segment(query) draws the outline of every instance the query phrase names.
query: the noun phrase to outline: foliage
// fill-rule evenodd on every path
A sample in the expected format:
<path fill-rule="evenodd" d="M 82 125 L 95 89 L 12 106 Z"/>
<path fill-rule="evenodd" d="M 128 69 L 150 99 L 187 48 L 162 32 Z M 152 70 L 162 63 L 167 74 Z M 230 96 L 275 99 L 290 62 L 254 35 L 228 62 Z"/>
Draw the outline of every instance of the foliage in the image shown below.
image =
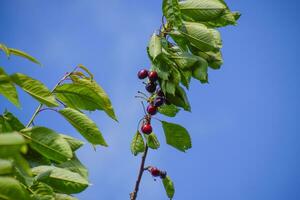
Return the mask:
<path fill-rule="evenodd" d="M 154 32 L 150 39 L 147 49 L 148 56 L 151 62 L 151 72 L 156 72 L 158 76 L 158 83 L 166 103 L 157 108 L 159 113 L 168 117 L 175 117 L 180 110 L 191 111 L 191 106 L 186 91 L 189 89 L 192 78 L 203 84 L 209 83 L 209 74 L 210 69 L 219 69 L 223 63 L 221 50 L 222 46 L 222 40 L 218 28 L 236 24 L 240 16 L 239 12 L 232 12 L 223 0 L 163 0 L 162 6 L 163 18 L 163 23 L 160 30 Z M 192 143 L 191 138 L 187 130 L 181 125 L 159 120 L 162 124 L 167 144 L 175 148 L 180 151 L 185 152 L 192 147 Z M 138 132 L 138 150 L 132 151 L 134 155 L 144 152 L 142 159 L 141 168 L 143 167 L 148 148 L 156 149 L 160 146 L 159 142 L 154 134 L 147 135 L 146 131 L 143 138 Z M 174 195 L 174 185 L 169 176 L 163 176 L 162 179 L 168 197 L 172 199 Z M 146 98 L 146 102 L 153 105 L 153 99 L 161 98 L 157 91 L 153 93 L 149 90 L 151 96 Z M 151 122 L 153 113 L 145 113 L 143 124 Z M 137 189 L 131 195 L 132 200 L 136 199 Z M 149 83 L 153 82 L 148 73 Z M 133 142 L 137 140 L 137 135 L 133 138 Z M 143 75 L 138 78 L 144 79 Z M 139 185 L 140 180 L 136 181 Z M 138 185 L 135 186 L 138 190 Z"/>
<path fill-rule="evenodd" d="M 0 94 L 16 106 L 20 107 L 19 97 L 16 88 L 18 86 L 40 103 L 40 105 L 26 126 L 15 116 L 7 110 L 0 116 L 0 199 L 13 200 L 68 200 L 77 199 L 70 195 L 84 191 L 89 186 L 88 171 L 76 156 L 76 151 L 83 145 L 82 141 L 67 135 L 59 133 L 47 127 L 42 127 L 34 125 L 34 120 L 40 112 L 51 110 L 63 116 L 87 141 L 93 145 L 107 146 L 103 136 L 96 124 L 86 115 L 84 111 L 91 111 L 102 110 L 106 112 L 108 116 L 117 121 L 114 111 L 108 96 L 102 88 L 94 81 L 92 73 L 85 67 L 80 65 L 71 72 L 66 74 L 58 83 L 53 90 L 49 90 L 43 83 L 22 73 L 17 73 L 9 75 L 5 72 L 4 68 L 0 68 Z M 0 49 L 9 57 L 13 55 L 21 56 L 35 63 L 40 64 L 37 60 L 25 52 L 7 47 L 4 44 L 0 44 Z"/>

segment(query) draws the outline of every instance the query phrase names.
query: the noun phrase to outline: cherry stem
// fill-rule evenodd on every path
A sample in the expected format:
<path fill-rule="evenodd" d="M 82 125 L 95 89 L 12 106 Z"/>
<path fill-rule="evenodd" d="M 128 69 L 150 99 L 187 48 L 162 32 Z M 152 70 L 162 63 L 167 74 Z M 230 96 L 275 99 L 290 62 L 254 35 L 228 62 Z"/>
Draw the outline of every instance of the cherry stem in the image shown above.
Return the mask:
<path fill-rule="evenodd" d="M 140 184 L 143 174 L 145 167 L 145 163 L 148 151 L 148 147 L 146 143 L 144 154 L 143 152 L 143 154 L 141 163 L 139 172 L 137 180 L 135 186 L 134 190 L 130 195 L 130 200 L 136 200 L 139 189 Z"/>
<path fill-rule="evenodd" d="M 145 115 L 147 115 L 147 113 L 145 107 L 144 102 L 141 101 L 141 102 L 143 109 Z"/>
<path fill-rule="evenodd" d="M 144 97 L 140 96 L 135 96 L 133 97 L 142 99 L 144 100 L 147 101 L 149 100 Z"/>
<path fill-rule="evenodd" d="M 149 97 L 144 93 L 140 91 L 138 91 L 138 93 L 143 95 L 147 98 Z"/>

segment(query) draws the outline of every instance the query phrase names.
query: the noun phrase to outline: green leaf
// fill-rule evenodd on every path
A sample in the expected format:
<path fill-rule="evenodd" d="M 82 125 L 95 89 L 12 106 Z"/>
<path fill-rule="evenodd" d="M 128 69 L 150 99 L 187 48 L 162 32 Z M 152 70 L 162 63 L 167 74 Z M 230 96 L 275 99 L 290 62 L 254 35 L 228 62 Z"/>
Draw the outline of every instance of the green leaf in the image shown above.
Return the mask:
<path fill-rule="evenodd" d="M 88 140 L 91 144 L 96 145 L 98 144 L 104 146 L 108 146 L 96 124 L 89 118 L 84 114 L 74 109 L 70 108 L 66 108 L 59 111 L 59 112 L 72 126 Z"/>
<path fill-rule="evenodd" d="M 42 165 L 51 165 L 51 161 L 40 154 L 31 148 L 28 148 L 28 151 L 24 156 L 32 168 L 33 167 L 34 167 Z"/>
<path fill-rule="evenodd" d="M 17 49 L 9 48 L 10 54 L 13 55 L 19 56 L 25 58 L 34 63 L 41 65 L 41 63 L 33 57 L 30 55 L 22 51 Z"/>
<path fill-rule="evenodd" d="M 8 157 L 12 155 L 15 155 L 20 152 L 20 150 L 21 146 L 25 144 L 25 140 L 20 134 L 16 132 L 11 132 L 13 133 L 1 134 L 0 135 L 0 157 Z"/>
<path fill-rule="evenodd" d="M 4 175 L 9 174 L 13 172 L 13 165 L 12 161 L 8 160 L 6 160 L 0 159 L 0 175 Z"/>
<path fill-rule="evenodd" d="M 20 105 L 17 92 L 15 87 L 13 83 L 11 82 L 10 78 L 6 73 L 3 68 L 0 67 L 0 94 L 1 94 L 6 98 L 12 103 L 16 106 L 19 107 Z"/>
<path fill-rule="evenodd" d="M 83 143 L 82 141 L 67 135 L 61 134 L 60 134 L 68 143 L 71 148 L 73 152 L 75 151 L 84 145 L 84 141 Z"/>
<path fill-rule="evenodd" d="M 167 196 L 171 199 L 173 198 L 175 191 L 174 185 L 172 181 L 169 176 L 165 176 L 167 177 L 162 180 L 163 182 L 163 183 Z"/>
<path fill-rule="evenodd" d="M 199 59 L 198 62 L 193 66 L 193 70 L 192 74 L 194 78 L 198 80 L 202 83 L 207 83 L 208 81 L 208 64 L 206 60 L 200 57 L 197 58 Z"/>
<path fill-rule="evenodd" d="M 46 105 L 50 107 L 55 107 L 59 105 L 56 101 L 55 98 L 48 89 L 48 88 L 39 81 L 20 73 L 16 73 L 11 76 L 12 81 L 19 86 L 26 92 L 41 103 Z"/>
<path fill-rule="evenodd" d="M 155 33 L 153 33 L 153 34 L 148 45 L 147 50 L 149 56 L 152 61 L 154 61 L 157 57 L 157 56 L 161 54 L 162 52 L 161 37 L 160 37 Z"/>
<path fill-rule="evenodd" d="M 6 45 L 2 44 L 0 44 L 0 48 L 6 55 L 8 58 L 10 56 L 10 52 L 9 49 Z"/>
<path fill-rule="evenodd" d="M 183 18 L 187 20 L 187 21 L 191 20 L 197 22 L 204 22 L 208 21 L 213 20 L 221 16 L 226 9 L 226 6 L 221 3 L 217 0 L 188 0 L 180 2 L 180 9 L 182 13 Z"/>
<path fill-rule="evenodd" d="M 69 195 L 63 194 L 57 194 L 56 192 L 55 196 L 55 200 L 78 200 L 78 199 Z"/>
<path fill-rule="evenodd" d="M 151 134 L 147 136 L 147 144 L 149 148 L 154 149 L 158 149 L 160 146 L 160 144 L 155 134 L 153 133 L 151 133 Z"/>
<path fill-rule="evenodd" d="M 190 136 L 187 130 L 183 127 L 177 124 L 162 121 L 162 125 L 164 130 L 165 135 L 167 144 L 168 144 L 179 150 L 184 152 L 192 147 L 191 140 Z"/>
<path fill-rule="evenodd" d="M 190 22 L 185 22 L 184 25 L 184 30 L 181 31 L 182 36 L 183 35 L 189 40 L 190 44 L 194 46 L 203 51 L 214 51 L 219 49 L 218 43 L 219 42 L 215 40 L 215 36 L 213 31 L 206 26 L 202 24 L 198 23 Z"/>
<path fill-rule="evenodd" d="M 162 7 L 163 13 L 166 18 L 168 22 L 171 26 L 180 27 L 182 26 L 182 22 L 181 13 L 179 6 L 178 0 L 163 0 L 163 5 Z"/>
<path fill-rule="evenodd" d="M 53 188 L 54 190 L 62 193 L 69 194 L 79 193 L 86 189 L 87 188 L 89 184 L 87 180 L 82 177 L 78 174 L 70 171 L 69 170 L 56 167 L 52 166 L 40 166 L 32 169 L 33 174 L 38 176 L 42 174 L 47 174 L 38 180 L 40 181 L 47 184 Z"/>
<path fill-rule="evenodd" d="M 51 160 L 61 163 L 66 161 L 72 158 L 73 156 L 72 150 L 67 141 L 59 134 L 52 130 L 45 127 L 33 127 L 35 128 L 30 128 L 22 131 L 24 137 L 30 140 L 30 147 L 48 159 Z"/>
<path fill-rule="evenodd" d="M 176 90 L 175 95 L 171 95 L 167 94 L 167 100 L 171 103 L 177 106 L 182 108 L 187 111 L 191 111 L 191 109 L 190 104 L 187 98 L 187 96 L 183 88 L 179 86 L 177 86 Z"/>
<path fill-rule="evenodd" d="M 30 200 L 30 198 L 27 192 L 18 181 L 12 178 L 8 177 L 0 177 L 0 199 L 7 200 Z"/>
<path fill-rule="evenodd" d="M 31 196 L 32 200 L 55 200 L 55 194 L 52 188 L 48 185 L 40 182 L 30 187 L 30 191 L 34 192 L 33 193 Z"/>
<path fill-rule="evenodd" d="M 176 106 L 172 104 L 170 105 L 164 104 L 164 105 L 158 108 L 159 113 L 160 113 L 169 117 L 175 117 L 180 110 L 180 109 L 176 107 Z"/>
<path fill-rule="evenodd" d="M 75 84 L 86 86 L 86 87 L 95 92 L 95 97 L 98 102 L 98 108 L 104 110 L 105 113 L 110 117 L 116 121 L 118 121 L 116 116 L 111 102 L 108 95 L 106 93 L 102 87 L 93 80 L 87 79 L 81 79 L 77 77 L 73 77 L 72 75 L 72 79 Z"/>
<path fill-rule="evenodd" d="M 63 102 L 69 107 L 76 109 L 86 110 L 90 111 L 101 110 L 103 109 L 103 104 L 101 104 L 102 98 L 95 91 L 88 87 L 84 85 L 76 84 L 64 84 L 57 87 L 54 92 L 57 98 Z"/>
<path fill-rule="evenodd" d="M 131 151 L 134 156 L 136 156 L 140 153 L 144 152 L 145 150 L 145 145 L 144 140 L 140 132 L 138 131 L 137 131 L 131 143 Z"/>
<path fill-rule="evenodd" d="M 5 111 L 3 115 L 0 115 L 0 133 L 8 132 L 19 131 L 25 128 L 25 126 L 11 113 L 7 111 Z"/>
<path fill-rule="evenodd" d="M 70 170 L 71 171 L 77 173 L 87 180 L 88 180 L 88 171 L 85 166 L 81 163 L 75 155 L 74 155 L 72 159 L 63 163 L 62 163 L 56 166 L 58 167 Z"/>

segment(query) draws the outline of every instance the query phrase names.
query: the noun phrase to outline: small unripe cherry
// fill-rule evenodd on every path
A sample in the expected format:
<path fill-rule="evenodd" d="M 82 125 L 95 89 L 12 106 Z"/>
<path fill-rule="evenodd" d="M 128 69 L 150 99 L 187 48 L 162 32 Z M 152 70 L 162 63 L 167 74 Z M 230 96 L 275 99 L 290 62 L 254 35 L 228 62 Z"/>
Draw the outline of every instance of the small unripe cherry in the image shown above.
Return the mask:
<path fill-rule="evenodd" d="M 151 167 L 150 170 L 151 175 L 155 177 L 161 176 L 160 175 L 160 170 L 159 169 L 155 167 Z"/>
<path fill-rule="evenodd" d="M 160 171 L 160 178 L 162 179 L 166 178 L 167 174 L 167 172 L 165 171 Z"/>
<path fill-rule="evenodd" d="M 152 128 L 151 124 L 147 123 L 148 124 L 144 124 L 141 128 L 141 130 L 143 133 L 148 135 L 152 133 Z"/>
<path fill-rule="evenodd" d="M 158 75 L 156 71 L 151 71 L 148 73 L 148 77 L 151 82 L 154 82 L 158 80 Z"/>
<path fill-rule="evenodd" d="M 153 105 L 149 104 L 147 108 L 147 110 L 148 114 L 153 115 L 155 115 L 157 112 L 157 107 Z"/>
<path fill-rule="evenodd" d="M 145 88 L 149 93 L 151 93 L 155 92 L 157 85 L 156 83 L 151 82 L 149 83 L 145 86 Z"/>
<path fill-rule="evenodd" d="M 148 70 L 144 69 L 142 71 L 141 69 L 138 73 L 138 78 L 141 79 L 145 79 L 148 75 L 149 71 L 148 73 Z"/>
<path fill-rule="evenodd" d="M 162 106 L 165 102 L 165 99 L 161 97 L 157 97 L 154 101 L 154 104 L 157 108 L 158 107 Z"/>

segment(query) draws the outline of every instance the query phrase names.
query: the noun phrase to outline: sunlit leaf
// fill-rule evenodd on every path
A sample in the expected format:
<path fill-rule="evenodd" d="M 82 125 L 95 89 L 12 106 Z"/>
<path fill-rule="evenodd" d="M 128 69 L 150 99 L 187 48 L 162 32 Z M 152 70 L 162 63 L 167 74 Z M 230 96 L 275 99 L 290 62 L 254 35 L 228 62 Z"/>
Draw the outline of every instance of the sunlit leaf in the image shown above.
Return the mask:
<path fill-rule="evenodd" d="M 167 196 L 171 199 L 173 198 L 175 191 L 174 184 L 170 178 L 169 176 L 165 176 L 167 177 L 162 180 L 163 182 L 163 183 Z"/>
<path fill-rule="evenodd" d="M 34 63 L 41 65 L 41 63 L 36 59 L 30 55 L 20 50 L 12 48 L 9 48 L 9 51 L 11 55 L 14 55 L 19 56 L 25 58 Z"/>
<path fill-rule="evenodd" d="M 30 147 L 45 157 L 51 160 L 58 162 L 64 162 L 73 157 L 72 149 L 71 148 L 68 142 L 59 134 L 52 130 L 45 127 L 32 127 L 34 128 L 30 128 L 23 131 L 22 132 L 24 136 L 25 137 L 30 140 Z"/>
<path fill-rule="evenodd" d="M 0 94 L 4 96 L 6 98 L 12 103 L 16 106 L 19 107 L 20 105 L 18 98 L 18 95 L 15 87 L 9 76 L 5 73 L 4 69 L 0 67 Z"/>
<path fill-rule="evenodd" d="M 58 104 L 55 99 L 55 98 L 48 89 L 48 88 L 39 81 L 20 73 L 17 73 L 10 76 L 13 82 L 19 86 L 26 92 L 41 103 L 46 105 L 50 107 L 54 107 L 58 106 Z"/>
<path fill-rule="evenodd" d="M 91 144 L 96 145 L 98 144 L 104 146 L 108 146 L 96 124 L 89 118 L 84 114 L 74 109 L 70 108 L 66 108 L 59 111 L 59 112 L 72 126 L 88 140 Z"/>
<path fill-rule="evenodd" d="M 168 144 L 179 150 L 184 152 L 192 147 L 191 140 L 190 136 L 188 132 L 185 128 L 180 125 L 163 121 L 162 120 L 162 124 L 164 131 L 165 135 L 167 144 Z"/>
<path fill-rule="evenodd" d="M 88 187 L 89 184 L 88 181 L 81 176 L 77 173 L 72 172 L 66 169 L 64 169 L 52 166 L 40 166 L 32 169 L 33 175 L 37 175 L 45 173 L 48 174 L 38 180 L 50 186 L 56 191 L 63 193 L 68 194 L 80 193 L 81 192 Z"/>
<path fill-rule="evenodd" d="M 132 154 L 136 156 L 137 155 L 140 153 L 144 152 L 145 150 L 145 145 L 144 140 L 140 132 L 138 131 L 137 131 L 133 139 L 132 138 L 131 146 L 131 150 Z"/>
<path fill-rule="evenodd" d="M 151 134 L 147 136 L 147 144 L 149 148 L 154 149 L 158 149 L 160 146 L 160 144 L 155 134 L 153 133 L 151 133 Z"/>
<path fill-rule="evenodd" d="M 30 200 L 29 194 L 28 193 L 25 189 L 18 181 L 13 178 L 7 177 L 0 177 L 0 199 L 7 200 Z"/>

